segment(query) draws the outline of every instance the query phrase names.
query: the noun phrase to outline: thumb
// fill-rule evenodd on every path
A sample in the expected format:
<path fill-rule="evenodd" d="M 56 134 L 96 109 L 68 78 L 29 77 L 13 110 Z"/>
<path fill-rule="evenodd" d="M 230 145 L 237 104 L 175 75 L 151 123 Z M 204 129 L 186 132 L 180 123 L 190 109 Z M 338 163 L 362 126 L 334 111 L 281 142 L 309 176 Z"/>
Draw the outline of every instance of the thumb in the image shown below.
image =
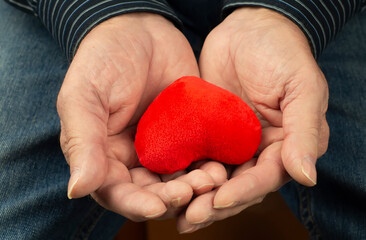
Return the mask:
<path fill-rule="evenodd" d="M 325 146 L 324 141 L 327 143 L 329 135 L 329 132 L 321 130 L 328 128 L 325 118 L 325 113 L 327 109 L 328 99 L 328 88 L 325 79 L 321 73 L 320 76 L 314 78 L 298 79 L 299 82 L 294 81 L 288 84 L 284 99 L 281 103 L 281 108 L 283 112 L 283 119 L 284 141 L 281 154 L 282 156 L 284 167 L 294 180 L 306 186 L 312 186 L 316 185 L 317 179 L 317 175 L 315 165 L 318 157 L 326 151 L 320 146 Z"/>
<path fill-rule="evenodd" d="M 61 147 L 67 161 L 70 166 L 70 171 L 71 175 L 68 187 L 68 195 L 69 199 L 82 197 L 89 194 L 99 188 L 103 182 L 108 170 L 108 166 L 106 154 L 107 128 L 107 122 L 108 114 L 104 109 L 100 99 L 96 92 L 82 86 L 73 83 L 69 84 L 66 78 L 59 94 L 57 104 L 57 108 L 61 121 L 61 138 L 60 136 Z"/>

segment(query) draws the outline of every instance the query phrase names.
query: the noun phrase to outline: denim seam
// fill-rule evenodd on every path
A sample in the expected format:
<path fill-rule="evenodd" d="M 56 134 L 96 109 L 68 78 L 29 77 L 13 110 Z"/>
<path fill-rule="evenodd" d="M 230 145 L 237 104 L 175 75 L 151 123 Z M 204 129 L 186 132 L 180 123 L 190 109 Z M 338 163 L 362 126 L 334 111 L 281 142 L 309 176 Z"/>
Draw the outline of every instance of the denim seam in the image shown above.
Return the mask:
<path fill-rule="evenodd" d="M 89 214 L 81 225 L 79 229 L 74 238 L 76 240 L 84 240 L 89 239 L 91 233 L 97 224 L 98 222 L 102 217 L 106 210 L 98 205 L 97 205 Z"/>
<path fill-rule="evenodd" d="M 306 228 L 309 232 L 311 240 L 312 239 L 321 240 L 322 238 L 317 226 L 316 225 L 312 214 L 311 207 L 309 192 L 307 188 L 299 185 L 300 184 L 296 184 L 297 192 L 298 190 L 299 200 L 299 206 L 300 216 L 303 223 Z"/>

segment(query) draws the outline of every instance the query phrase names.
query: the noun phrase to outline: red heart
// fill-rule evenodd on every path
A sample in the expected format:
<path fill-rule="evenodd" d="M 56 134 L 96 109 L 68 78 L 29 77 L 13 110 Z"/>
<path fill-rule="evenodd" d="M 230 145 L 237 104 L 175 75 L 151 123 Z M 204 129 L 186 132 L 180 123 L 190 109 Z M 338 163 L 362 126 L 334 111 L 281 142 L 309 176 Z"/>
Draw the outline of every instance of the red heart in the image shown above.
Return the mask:
<path fill-rule="evenodd" d="M 135 148 L 141 164 L 152 171 L 159 173 L 172 173 L 187 168 L 192 162 L 207 159 L 215 160 L 229 164 L 240 164 L 251 159 L 259 146 L 261 135 L 261 125 L 251 108 L 237 96 L 225 90 L 196 77 L 189 76 L 178 79 L 164 90 L 150 105 L 138 123 L 135 139 Z"/>

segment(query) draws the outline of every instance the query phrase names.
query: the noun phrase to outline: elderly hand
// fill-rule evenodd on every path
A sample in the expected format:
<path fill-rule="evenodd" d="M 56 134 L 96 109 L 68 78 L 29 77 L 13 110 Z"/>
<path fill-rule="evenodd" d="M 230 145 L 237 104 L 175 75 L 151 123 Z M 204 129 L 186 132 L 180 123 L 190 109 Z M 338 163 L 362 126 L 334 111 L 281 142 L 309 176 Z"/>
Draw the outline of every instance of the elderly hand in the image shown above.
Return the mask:
<path fill-rule="evenodd" d="M 262 127 L 262 138 L 257 157 L 246 163 L 233 169 L 230 180 L 214 191 L 198 196 L 189 206 L 184 217 L 180 217 L 178 221 L 178 229 L 182 232 L 191 232 L 206 226 L 215 221 L 237 214 L 245 208 L 261 201 L 267 193 L 275 191 L 292 178 L 303 185 L 312 186 L 316 184 L 316 173 L 315 164 L 318 157 L 325 153 L 328 144 L 329 130 L 325 117 L 328 101 L 328 89 L 326 81 L 313 56 L 307 39 L 300 29 L 291 21 L 285 17 L 273 11 L 262 8 L 251 8 L 247 7 L 236 10 L 210 33 L 204 44 L 199 63 L 202 78 L 212 83 L 228 90 L 240 97 L 251 106 L 260 120 Z"/>
<path fill-rule="evenodd" d="M 141 221 L 154 218 L 166 218 L 178 215 L 182 207 L 189 203 L 194 193 L 199 194 L 209 191 L 222 180 L 209 173 L 210 163 L 188 173 L 182 172 L 168 176 L 160 176 L 149 171 L 139 165 L 133 142 L 137 122 L 151 101 L 166 87 L 175 80 L 184 75 L 199 75 L 197 63 L 187 40 L 168 20 L 156 14 L 134 13 L 112 18 L 102 23 L 92 30 L 83 40 L 71 64 L 59 94 L 57 107 L 61 121 L 61 146 L 70 168 L 71 176 L 69 181 L 68 194 L 69 198 L 78 198 L 90 194 L 102 206 L 135 221 Z M 217 176 L 226 176 L 225 169 L 213 166 L 213 172 L 224 172 Z"/>

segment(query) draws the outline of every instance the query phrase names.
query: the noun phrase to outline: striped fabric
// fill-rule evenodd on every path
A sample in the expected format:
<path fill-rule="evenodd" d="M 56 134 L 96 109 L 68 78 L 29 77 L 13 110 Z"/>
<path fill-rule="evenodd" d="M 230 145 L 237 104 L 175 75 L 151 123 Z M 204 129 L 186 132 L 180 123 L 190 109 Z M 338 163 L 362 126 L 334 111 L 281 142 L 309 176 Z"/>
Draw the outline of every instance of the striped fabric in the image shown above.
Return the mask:
<path fill-rule="evenodd" d="M 110 18 L 124 13 L 135 12 L 149 12 L 161 14 L 169 19 L 178 25 L 182 24 L 168 2 L 174 6 L 175 2 L 184 0 L 72 0 L 4 0 L 25 11 L 32 12 L 38 16 L 60 45 L 70 61 L 74 55 L 78 46 L 85 35 L 96 25 Z M 366 6 L 366 0 L 223 0 L 223 17 L 227 15 L 237 7 L 246 6 L 256 6 L 268 8 L 279 12 L 288 17 L 300 27 L 307 37 L 311 45 L 315 58 L 319 55 L 328 43 L 354 14 Z M 216 0 L 220 5 L 222 1 Z"/>
<path fill-rule="evenodd" d="M 28 12 L 33 12 L 33 10 L 31 6 L 29 4 L 27 0 L 4 0 L 8 2 L 14 6 Z"/>
<path fill-rule="evenodd" d="M 300 27 L 307 37 L 312 47 L 313 53 L 315 57 L 318 57 L 329 41 L 332 40 L 337 33 L 349 19 L 365 5 L 366 1 L 362 0 L 224 0 L 224 6 L 223 11 L 226 15 L 236 8 L 243 6 L 258 6 L 268 8 L 279 12 L 289 18 Z"/>
<path fill-rule="evenodd" d="M 181 22 L 165 0 L 82 0 L 5 0 L 17 7 L 22 7 L 26 10 L 32 9 L 34 14 L 38 15 L 40 19 L 60 45 L 69 60 L 71 60 L 75 53 L 78 46 L 85 35 L 94 27 L 98 24 L 112 17 L 131 12 L 147 12 L 156 13 L 164 16 L 179 25 Z"/>

